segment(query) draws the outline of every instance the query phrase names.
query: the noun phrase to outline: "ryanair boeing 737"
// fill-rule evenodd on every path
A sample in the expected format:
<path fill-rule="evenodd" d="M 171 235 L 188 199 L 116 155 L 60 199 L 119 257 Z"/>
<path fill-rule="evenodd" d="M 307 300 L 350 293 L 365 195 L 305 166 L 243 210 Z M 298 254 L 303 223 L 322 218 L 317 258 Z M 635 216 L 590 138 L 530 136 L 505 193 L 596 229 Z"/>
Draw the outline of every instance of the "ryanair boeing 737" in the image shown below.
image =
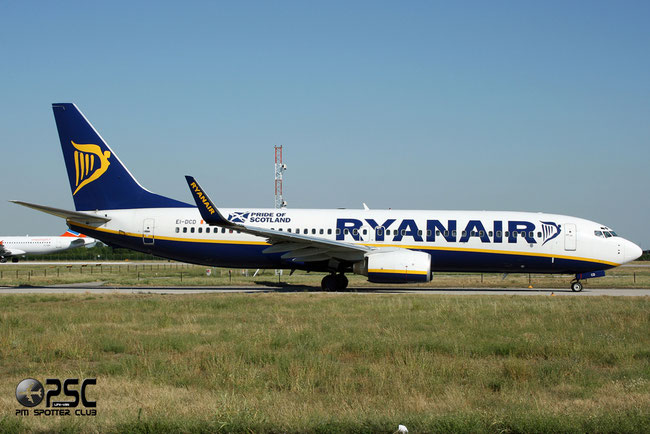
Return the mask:
<path fill-rule="evenodd" d="M 372 282 L 389 283 L 430 282 L 433 271 L 459 271 L 513 273 L 549 273 L 575 275 L 570 287 L 575 291 L 583 290 L 581 279 L 603 276 L 606 270 L 636 259 L 643 253 L 637 245 L 620 237 L 609 227 L 585 219 L 553 214 L 522 212 L 470 211 L 361 210 L 218 208 L 194 178 L 185 177 L 197 206 L 152 193 L 141 186 L 99 134 L 73 103 L 52 104 L 76 211 L 17 201 L 13 202 L 64 218 L 71 229 L 110 244 L 180 261 L 211 266 L 242 268 L 296 269 L 327 272 L 320 285 L 326 290 L 344 290 L 348 283 L 345 273 L 363 274 Z"/>

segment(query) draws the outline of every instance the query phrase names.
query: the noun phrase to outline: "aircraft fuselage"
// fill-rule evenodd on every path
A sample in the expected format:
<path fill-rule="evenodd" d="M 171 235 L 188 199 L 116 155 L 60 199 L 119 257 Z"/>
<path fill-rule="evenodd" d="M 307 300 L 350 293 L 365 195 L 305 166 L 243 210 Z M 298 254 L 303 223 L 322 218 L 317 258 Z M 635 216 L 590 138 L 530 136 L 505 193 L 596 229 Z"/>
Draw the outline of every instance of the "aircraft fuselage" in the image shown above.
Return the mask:
<path fill-rule="evenodd" d="M 618 236 L 604 237 L 594 235 L 610 229 L 595 222 L 568 216 L 540 213 L 484 211 L 360 210 L 256 209 L 222 209 L 231 221 L 284 232 L 375 247 L 391 247 L 422 251 L 431 254 L 431 266 L 434 271 L 531 272 L 540 273 L 578 273 L 612 268 L 636 257 L 638 246 Z M 205 224 L 196 208 L 150 208 L 146 209 L 100 211 L 96 215 L 107 216 L 112 219 L 105 224 L 76 226 L 72 223 L 71 228 L 106 242 L 172 259 L 206 265 L 245 268 L 290 268 L 327 271 L 327 264 L 318 262 L 301 262 L 281 258 L 282 254 L 262 253 L 269 245 L 264 238 L 242 233 L 237 230 Z"/>

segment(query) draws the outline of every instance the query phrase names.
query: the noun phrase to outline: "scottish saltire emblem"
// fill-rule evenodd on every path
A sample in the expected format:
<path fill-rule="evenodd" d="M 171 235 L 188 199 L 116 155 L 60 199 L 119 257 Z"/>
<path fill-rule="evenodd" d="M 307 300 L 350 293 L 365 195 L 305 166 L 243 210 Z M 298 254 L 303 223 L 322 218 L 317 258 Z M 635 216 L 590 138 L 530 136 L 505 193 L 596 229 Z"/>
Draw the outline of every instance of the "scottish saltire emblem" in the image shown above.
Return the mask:
<path fill-rule="evenodd" d="M 542 226 L 543 245 L 555 238 L 560 234 L 561 230 L 561 225 L 557 225 L 556 223 L 552 222 L 541 222 Z"/>
<path fill-rule="evenodd" d="M 110 165 L 109 159 L 111 155 L 110 151 L 102 151 L 98 145 L 92 144 L 77 144 L 72 141 L 71 142 L 75 150 L 73 155 L 75 168 L 75 187 L 74 196 L 82 188 L 87 185 L 96 180 L 104 174 Z"/>
<path fill-rule="evenodd" d="M 245 223 L 249 216 L 250 212 L 235 212 L 231 214 L 230 214 L 228 218 L 228 220 L 234 223 Z"/>

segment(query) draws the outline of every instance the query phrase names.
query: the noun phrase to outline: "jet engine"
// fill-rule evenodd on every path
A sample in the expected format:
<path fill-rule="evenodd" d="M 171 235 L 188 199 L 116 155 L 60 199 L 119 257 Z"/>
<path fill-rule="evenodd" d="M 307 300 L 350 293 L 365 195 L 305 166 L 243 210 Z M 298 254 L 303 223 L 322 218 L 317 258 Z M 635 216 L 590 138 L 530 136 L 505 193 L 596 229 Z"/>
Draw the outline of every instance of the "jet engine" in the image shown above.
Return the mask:
<path fill-rule="evenodd" d="M 365 255 L 364 260 L 358 262 L 353 265 L 353 270 L 355 274 L 359 274 L 367 276 L 369 281 L 375 283 L 402 283 L 429 282 L 431 279 L 431 256 L 427 253 L 402 249 L 374 252 Z"/>

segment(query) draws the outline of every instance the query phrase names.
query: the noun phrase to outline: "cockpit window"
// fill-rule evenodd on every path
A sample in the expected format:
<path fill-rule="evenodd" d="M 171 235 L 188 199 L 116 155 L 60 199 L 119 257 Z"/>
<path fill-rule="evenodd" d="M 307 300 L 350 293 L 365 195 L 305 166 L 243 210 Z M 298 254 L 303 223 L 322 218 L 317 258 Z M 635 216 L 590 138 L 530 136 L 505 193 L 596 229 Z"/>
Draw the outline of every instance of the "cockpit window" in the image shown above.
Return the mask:
<path fill-rule="evenodd" d="M 618 235 L 613 231 L 609 230 L 605 230 L 607 228 L 600 228 L 604 230 L 601 231 L 599 230 L 595 230 L 594 233 L 596 236 L 604 238 L 617 237 Z"/>

